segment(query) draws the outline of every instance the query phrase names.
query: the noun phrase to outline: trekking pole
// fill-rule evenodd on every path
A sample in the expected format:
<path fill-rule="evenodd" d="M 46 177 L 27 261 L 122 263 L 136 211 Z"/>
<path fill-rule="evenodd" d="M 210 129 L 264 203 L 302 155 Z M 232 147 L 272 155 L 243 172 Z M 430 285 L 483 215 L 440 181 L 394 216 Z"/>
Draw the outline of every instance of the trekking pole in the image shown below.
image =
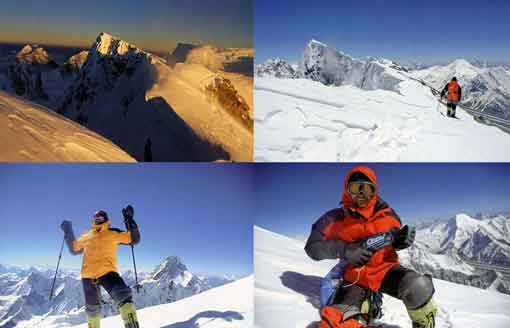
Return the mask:
<path fill-rule="evenodd" d="M 135 278 L 135 285 L 137 293 L 139 293 L 139 287 L 137 275 L 137 271 L 135 258 L 134 249 L 134 245 L 131 244 L 130 246 L 131 246 L 132 259 L 133 263 Z M 131 231 L 128 221 L 125 221 L 126 230 Z"/>
<path fill-rule="evenodd" d="M 64 238 L 63 238 L 60 250 L 57 264 L 54 278 L 52 284 L 50 292 L 49 300 L 51 301 L 51 300 L 53 296 L 54 289 L 57 276 L 62 255 L 65 239 L 65 235 Z"/>
<path fill-rule="evenodd" d="M 137 271 L 135 258 L 134 251 L 134 245 L 131 245 L 132 257 L 134 270 L 135 276 L 135 285 L 137 293 L 139 293 L 139 287 L 137 275 Z"/>

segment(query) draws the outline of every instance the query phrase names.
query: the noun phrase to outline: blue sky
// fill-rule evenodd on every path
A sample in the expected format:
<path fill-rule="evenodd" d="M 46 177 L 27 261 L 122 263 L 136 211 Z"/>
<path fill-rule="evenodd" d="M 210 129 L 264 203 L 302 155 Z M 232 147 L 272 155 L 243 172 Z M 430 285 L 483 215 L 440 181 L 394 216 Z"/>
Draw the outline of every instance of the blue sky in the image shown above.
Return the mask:
<path fill-rule="evenodd" d="M 461 212 L 475 213 L 479 211 L 510 210 L 510 164 L 462 164 L 458 163 L 446 164 L 417 164 L 413 163 L 395 164 L 367 164 L 376 171 L 380 187 L 380 194 L 396 211 L 405 223 L 434 218 L 448 218 Z M 291 236 L 303 235 L 308 233 L 312 223 L 327 210 L 337 207 L 341 197 L 344 176 L 355 164 L 313 163 L 315 164 L 267 164 L 257 166 L 256 181 L 257 181 L 255 223 L 267 229 Z"/>
<path fill-rule="evenodd" d="M 84 46 L 90 46 L 100 32 L 108 32 L 147 50 L 171 51 L 178 41 L 213 44 L 224 47 L 252 47 L 253 27 L 252 0 L 122 0 L 96 0 L 78 1 L 56 0 L 49 1 L 33 0 L 24 0 L 21 6 L 19 0 L 1 0 L 0 5 L 0 41 L 22 43 L 34 42 L 45 44 Z"/>
<path fill-rule="evenodd" d="M 280 57 L 293 61 L 298 60 L 307 42 L 312 38 L 317 39 L 356 57 L 376 56 L 404 61 L 413 60 L 428 62 L 442 61 L 459 57 L 509 61 L 510 45 L 508 41 L 510 1 L 504 0 L 488 0 L 484 1 L 464 0 L 429 0 L 425 1 L 405 0 L 325 0 L 312 2 L 304 0 L 256 0 L 255 5 L 255 35 L 256 61 L 260 62 L 270 57 Z"/>
<path fill-rule="evenodd" d="M 59 226 L 63 219 L 72 220 L 76 236 L 89 229 L 92 215 L 97 209 L 106 209 L 114 227 L 124 228 L 120 210 L 128 204 L 134 204 L 135 218 L 141 230 L 141 243 L 135 247 L 137 263 L 141 268 L 151 269 L 169 255 L 179 255 L 193 272 L 218 274 L 229 273 L 244 275 L 252 272 L 252 232 L 253 174 L 249 165 L 195 164 L 180 164 L 38 164 L 0 164 L 1 205 L 0 216 L 2 229 L 0 241 L 0 263 L 16 265 L 44 264 L 55 266 L 63 234 Z M 118 263 L 120 267 L 131 268 L 130 247 L 120 245 Z M 82 256 L 72 256 L 66 249 L 62 261 L 63 267 L 80 268 Z"/>

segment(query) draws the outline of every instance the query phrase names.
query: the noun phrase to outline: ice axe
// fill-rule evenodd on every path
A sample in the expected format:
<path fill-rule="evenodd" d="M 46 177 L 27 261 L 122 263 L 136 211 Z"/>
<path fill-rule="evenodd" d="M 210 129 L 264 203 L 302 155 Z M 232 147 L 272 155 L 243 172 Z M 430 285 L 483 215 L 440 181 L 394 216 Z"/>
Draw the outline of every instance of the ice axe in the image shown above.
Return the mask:
<path fill-rule="evenodd" d="M 122 213 L 124 217 L 124 222 L 127 230 L 131 232 L 131 220 L 127 218 L 133 218 L 134 214 L 134 210 L 132 206 L 128 205 L 127 207 L 122 209 Z M 138 282 L 136 263 L 134 251 L 134 246 L 132 243 L 130 244 L 131 248 L 132 258 L 134 270 L 135 278 L 135 287 L 138 294 L 139 292 L 139 288 L 140 286 Z"/>

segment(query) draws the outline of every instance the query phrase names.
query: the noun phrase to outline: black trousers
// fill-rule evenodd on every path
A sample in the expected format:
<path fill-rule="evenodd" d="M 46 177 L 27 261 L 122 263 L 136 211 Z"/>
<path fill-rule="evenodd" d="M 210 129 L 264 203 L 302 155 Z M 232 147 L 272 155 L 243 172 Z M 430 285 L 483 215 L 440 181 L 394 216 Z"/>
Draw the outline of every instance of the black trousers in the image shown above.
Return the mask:
<path fill-rule="evenodd" d="M 88 315 L 98 315 L 101 311 L 101 300 L 100 287 L 104 288 L 116 303 L 118 306 L 132 301 L 132 292 L 129 286 L 128 287 L 117 272 L 110 272 L 96 279 L 83 278 L 82 282 L 86 305 L 86 311 Z"/>
<path fill-rule="evenodd" d="M 455 115 L 457 103 L 456 102 L 452 102 L 448 101 L 447 104 L 447 112 L 448 116 L 450 116 Z"/>
<path fill-rule="evenodd" d="M 366 289 L 357 285 L 353 285 L 345 288 L 341 287 L 342 288 L 336 296 L 332 306 L 338 308 L 343 314 L 344 320 L 359 315 L 361 311 L 362 303 L 367 299 L 369 291 Z M 399 293 L 399 287 L 402 280 L 407 273 L 411 272 L 416 273 L 412 270 L 404 267 L 399 264 L 386 273 L 379 290 L 379 291 L 383 293 L 401 300 Z"/>

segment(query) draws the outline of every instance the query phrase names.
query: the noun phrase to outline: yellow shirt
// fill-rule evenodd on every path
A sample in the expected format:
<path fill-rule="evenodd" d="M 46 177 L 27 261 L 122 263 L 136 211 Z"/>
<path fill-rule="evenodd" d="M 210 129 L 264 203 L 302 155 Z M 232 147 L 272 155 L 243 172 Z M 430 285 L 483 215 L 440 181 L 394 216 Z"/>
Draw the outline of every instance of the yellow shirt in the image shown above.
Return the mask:
<path fill-rule="evenodd" d="M 93 225 L 94 228 L 85 233 L 77 240 L 73 241 L 73 248 L 76 252 L 83 250 L 84 255 L 82 263 L 81 278 L 87 278 L 96 279 L 104 275 L 109 272 L 117 271 L 116 263 L 117 257 L 117 244 L 131 244 L 131 233 L 120 231 L 113 229 L 109 229 L 110 222 L 108 221 L 100 225 Z"/>

